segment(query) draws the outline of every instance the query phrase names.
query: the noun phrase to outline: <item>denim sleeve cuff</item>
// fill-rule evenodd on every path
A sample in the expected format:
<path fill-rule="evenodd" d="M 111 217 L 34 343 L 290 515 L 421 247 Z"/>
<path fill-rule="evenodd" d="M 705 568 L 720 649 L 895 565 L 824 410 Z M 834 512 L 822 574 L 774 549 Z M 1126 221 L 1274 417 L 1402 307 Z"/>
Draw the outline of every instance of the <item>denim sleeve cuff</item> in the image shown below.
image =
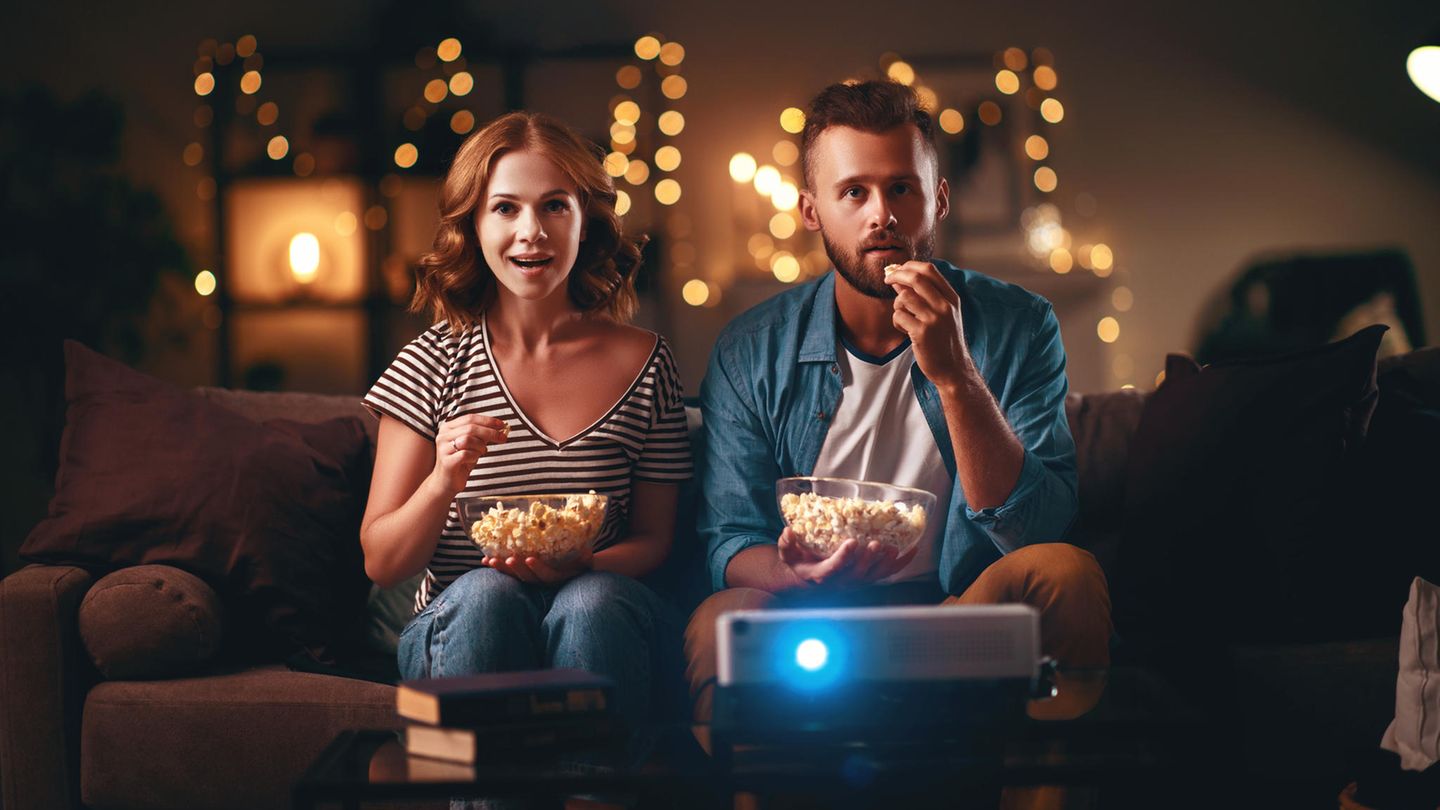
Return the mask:
<path fill-rule="evenodd" d="M 727 587 L 725 579 L 726 570 L 730 561 L 739 553 L 748 547 L 764 544 L 775 544 L 776 539 L 755 535 L 739 535 L 728 539 L 714 548 L 710 555 L 710 566 L 712 577 L 712 589 L 716 592 Z"/>
<path fill-rule="evenodd" d="M 998 506 L 974 510 L 967 505 L 965 510 L 967 518 L 977 525 L 992 533 L 1002 530 L 1009 516 L 1023 507 L 1030 494 L 1040 486 L 1045 474 L 1044 464 L 1031 451 L 1025 450 L 1023 456 L 1022 469 L 1014 487 L 1005 502 Z"/>

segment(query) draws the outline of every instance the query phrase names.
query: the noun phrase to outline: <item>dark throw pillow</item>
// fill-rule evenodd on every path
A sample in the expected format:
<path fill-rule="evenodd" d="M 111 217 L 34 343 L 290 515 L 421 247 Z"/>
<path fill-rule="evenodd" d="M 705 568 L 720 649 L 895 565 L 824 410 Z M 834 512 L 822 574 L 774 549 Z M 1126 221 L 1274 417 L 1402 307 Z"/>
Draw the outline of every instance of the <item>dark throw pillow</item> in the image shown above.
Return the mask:
<path fill-rule="evenodd" d="M 1376 351 L 1386 327 L 1372 326 L 1344 340 L 1306 352 L 1199 367 L 1187 357 L 1170 356 L 1163 385 L 1146 402 L 1128 464 L 1118 576 L 1113 595 L 1119 636 L 1147 651 L 1202 657 L 1232 643 L 1316 640 L 1335 634 L 1335 594 L 1344 587 L 1348 561 L 1364 552 L 1364 539 L 1340 531 L 1346 512 L 1368 508 L 1347 495 L 1346 482 L 1376 404 Z"/>
<path fill-rule="evenodd" d="M 96 667 L 109 680 L 159 679 L 187 675 L 201 670 L 219 651 L 223 625 L 222 610 L 217 593 L 198 577 L 165 564 L 128 567 L 101 577 L 87 592 L 77 613 L 80 638 Z"/>
<path fill-rule="evenodd" d="M 77 565 L 101 573 L 143 564 L 166 564 L 194 574 L 213 586 L 226 605 L 226 654 L 280 660 L 300 650 L 323 662 L 357 639 L 368 589 L 358 538 L 369 483 L 370 453 L 362 423 L 353 416 L 310 424 L 285 420 L 253 421 L 180 388 L 146 376 L 74 342 L 65 343 L 67 411 L 55 491 L 47 517 L 34 528 L 21 547 L 22 558 L 41 563 Z"/>

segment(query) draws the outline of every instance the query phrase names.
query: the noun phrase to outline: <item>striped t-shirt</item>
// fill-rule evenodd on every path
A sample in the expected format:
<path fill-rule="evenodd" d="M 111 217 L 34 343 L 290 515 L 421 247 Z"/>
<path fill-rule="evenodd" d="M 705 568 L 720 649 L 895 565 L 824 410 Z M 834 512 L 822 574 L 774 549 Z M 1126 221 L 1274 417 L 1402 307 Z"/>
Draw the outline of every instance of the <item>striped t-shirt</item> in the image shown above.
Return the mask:
<path fill-rule="evenodd" d="M 632 479 L 676 484 L 690 477 L 692 469 L 681 383 L 667 341 L 656 335 L 654 349 L 625 394 L 598 420 L 573 437 L 557 442 L 533 425 L 516 404 L 492 358 L 484 319 L 478 327 L 454 334 L 445 320 L 428 329 L 404 348 L 363 399 L 366 406 L 378 415 L 392 416 L 433 443 L 441 423 L 469 414 L 483 414 L 503 420 L 511 427 L 506 443 L 491 445 L 472 470 L 461 496 L 485 496 L 574 493 L 592 490 L 609 497 L 606 518 L 594 546 L 598 550 L 626 536 Z M 452 501 L 441 536 L 414 601 L 417 613 L 464 572 L 480 566 L 483 555 L 462 526 L 456 505 Z"/>

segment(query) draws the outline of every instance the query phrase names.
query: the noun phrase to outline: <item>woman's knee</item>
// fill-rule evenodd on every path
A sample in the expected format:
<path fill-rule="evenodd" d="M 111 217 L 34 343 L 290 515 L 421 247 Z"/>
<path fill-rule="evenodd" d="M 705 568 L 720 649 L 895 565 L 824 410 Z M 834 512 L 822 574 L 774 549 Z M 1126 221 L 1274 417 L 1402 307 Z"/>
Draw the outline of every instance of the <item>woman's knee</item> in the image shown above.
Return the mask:
<path fill-rule="evenodd" d="M 605 621 L 642 620 L 649 615 L 648 601 L 641 591 L 645 586 L 632 578 L 610 572 L 589 571 L 570 580 L 560 587 L 549 610 L 549 618 L 558 619 Z"/>
<path fill-rule="evenodd" d="M 433 611 L 444 625 L 467 624 L 473 622 L 496 624 L 504 623 L 507 619 L 518 619 L 534 613 L 532 598 L 523 582 L 513 577 L 491 568 L 480 567 L 467 571 L 437 595 Z"/>

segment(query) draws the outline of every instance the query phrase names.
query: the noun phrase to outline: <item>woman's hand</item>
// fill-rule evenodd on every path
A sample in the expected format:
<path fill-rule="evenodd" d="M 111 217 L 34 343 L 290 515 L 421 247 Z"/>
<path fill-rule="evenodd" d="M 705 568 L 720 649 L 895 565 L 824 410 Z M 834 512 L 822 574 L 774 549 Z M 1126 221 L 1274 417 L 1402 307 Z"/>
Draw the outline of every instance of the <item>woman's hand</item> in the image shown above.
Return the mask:
<path fill-rule="evenodd" d="M 501 558 L 497 557 L 484 557 L 481 563 L 528 583 L 554 586 L 559 585 L 593 568 L 593 550 L 587 545 L 563 563 L 552 563 L 534 556 Z"/>
<path fill-rule="evenodd" d="M 507 423 L 497 418 L 478 414 L 469 414 L 442 423 L 436 435 L 435 446 L 435 463 L 432 476 L 443 485 L 452 498 L 465 488 L 469 474 L 480 457 L 486 453 L 489 445 L 506 442 L 509 428 Z"/>

